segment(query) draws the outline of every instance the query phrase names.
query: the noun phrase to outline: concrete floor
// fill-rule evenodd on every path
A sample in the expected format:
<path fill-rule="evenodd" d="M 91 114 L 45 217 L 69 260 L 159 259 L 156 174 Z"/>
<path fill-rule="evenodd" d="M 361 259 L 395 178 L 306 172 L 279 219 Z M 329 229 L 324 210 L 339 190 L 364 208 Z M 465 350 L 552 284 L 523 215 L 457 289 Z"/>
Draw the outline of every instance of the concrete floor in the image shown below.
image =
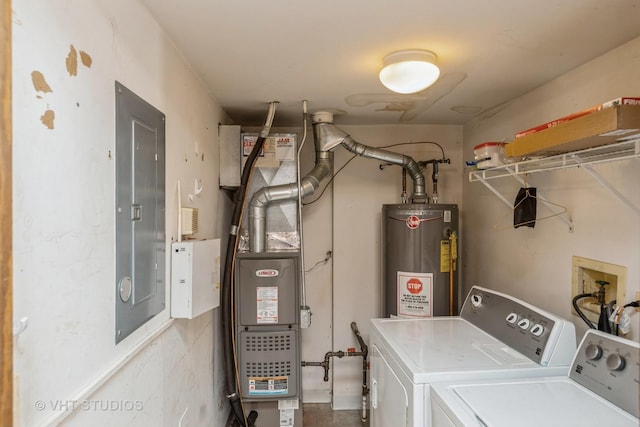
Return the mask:
<path fill-rule="evenodd" d="M 303 405 L 303 427 L 334 427 L 338 426 L 347 427 L 369 427 L 368 419 L 364 424 L 361 420 L 361 410 L 332 410 L 330 404 L 307 403 Z"/>

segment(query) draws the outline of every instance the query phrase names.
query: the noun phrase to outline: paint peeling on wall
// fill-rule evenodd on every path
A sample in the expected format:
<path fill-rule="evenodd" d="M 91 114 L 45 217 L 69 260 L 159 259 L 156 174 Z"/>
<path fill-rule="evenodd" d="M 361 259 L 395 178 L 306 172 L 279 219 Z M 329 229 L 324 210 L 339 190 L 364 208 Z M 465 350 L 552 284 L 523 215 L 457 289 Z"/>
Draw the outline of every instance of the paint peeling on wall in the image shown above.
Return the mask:
<path fill-rule="evenodd" d="M 46 110 L 44 114 L 40 117 L 41 122 L 49 129 L 54 129 L 54 124 L 55 114 L 53 110 Z"/>
<path fill-rule="evenodd" d="M 80 57 L 82 64 L 88 68 L 91 68 L 92 62 L 92 57 L 87 53 L 83 51 L 80 51 Z"/>
<path fill-rule="evenodd" d="M 77 67 L 78 63 L 77 52 L 74 46 L 70 44 L 70 50 L 68 55 L 66 59 L 66 67 L 68 72 L 70 76 L 76 76 L 77 74 Z"/>
<path fill-rule="evenodd" d="M 39 71 L 33 71 L 31 74 L 33 85 L 37 92 L 44 92 L 42 93 L 52 92 L 51 88 L 48 84 L 43 74 Z"/>

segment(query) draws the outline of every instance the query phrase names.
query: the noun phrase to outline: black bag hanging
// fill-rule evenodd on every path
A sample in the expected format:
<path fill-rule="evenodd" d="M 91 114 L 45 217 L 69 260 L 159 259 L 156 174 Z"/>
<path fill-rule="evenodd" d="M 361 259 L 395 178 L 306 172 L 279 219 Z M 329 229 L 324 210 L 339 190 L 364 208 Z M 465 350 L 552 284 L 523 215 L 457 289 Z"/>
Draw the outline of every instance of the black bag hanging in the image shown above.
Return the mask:
<path fill-rule="evenodd" d="M 514 228 L 525 226 L 533 228 L 535 227 L 535 223 L 537 212 L 537 208 L 536 187 L 521 187 L 517 195 L 514 204 Z"/>

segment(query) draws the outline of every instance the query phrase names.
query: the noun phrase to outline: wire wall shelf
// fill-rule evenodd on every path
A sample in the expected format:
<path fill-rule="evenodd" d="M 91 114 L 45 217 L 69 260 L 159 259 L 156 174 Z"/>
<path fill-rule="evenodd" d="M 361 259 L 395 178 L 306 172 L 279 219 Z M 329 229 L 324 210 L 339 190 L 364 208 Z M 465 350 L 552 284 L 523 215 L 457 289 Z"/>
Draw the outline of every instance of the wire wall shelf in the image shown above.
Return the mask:
<path fill-rule="evenodd" d="M 478 181 L 482 183 L 507 205 L 511 207 L 512 203 L 487 181 L 497 178 L 512 177 L 524 185 L 523 175 L 548 171 L 559 170 L 574 167 L 580 167 L 588 173 L 603 187 L 630 209 L 640 216 L 640 208 L 630 201 L 612 185 L 603 178 L 592 166 L 597 164 L 630 159 L 640 159 L 640 136 L 636 135 L 624 141 L 577 151 L 515 162 L 482 170 L 474 170 L 469 172 L 469 181 L 474 182 Z M 569 227 L 569 231 L 573 232 L 573 223 L 567 215 L 561 218 Z"/>
<path fill-rule="evenodd" d="M 640 158 L 640 135 L 626 141 L 616 143 L 582 150 L 573 152 L 560 154 L 517 162 L 507 164 L 482 170 L 474 170 L 469 173 L 469 179 L 471 182 L 524 174 L 534 173 L 596 164 L 629 159 L 636 159 Z"/>

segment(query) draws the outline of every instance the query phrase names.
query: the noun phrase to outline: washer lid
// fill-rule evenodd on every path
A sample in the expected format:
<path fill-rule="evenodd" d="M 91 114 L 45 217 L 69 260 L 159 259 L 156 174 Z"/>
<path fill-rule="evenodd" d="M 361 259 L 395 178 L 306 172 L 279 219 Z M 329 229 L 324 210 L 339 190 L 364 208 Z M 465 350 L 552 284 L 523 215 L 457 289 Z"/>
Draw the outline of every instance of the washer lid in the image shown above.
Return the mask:
<path fill-rule="evenodd" d="M 556 379 L 530 380 L 455 385 L 448 388 L 474 415 L 486 427 L 533 427 L 557 425 L 562 426 L 600 427 L 605 426 L 638 426 L 638 419 L 569 379 L 560 378 Z M 456 412 L 451 399 L 444 398 L 451 411 Z"/>
<path fill-rule="evenodd" d="M 427 319 L 407 319 L 403 318 L 381 319 L 372 319 L 373 333 L 377 335 L 386 348 L 381 351 L 391 353 L 399 367 L 415 384 L 468 379 L 530 377 L 556 375 L 560 373 L 557 369 L 545 367 L 539 365 L 460 317 L 438 317 Z M 569 367 L 562 367 L 562 373 L 566 372 Z"/>

